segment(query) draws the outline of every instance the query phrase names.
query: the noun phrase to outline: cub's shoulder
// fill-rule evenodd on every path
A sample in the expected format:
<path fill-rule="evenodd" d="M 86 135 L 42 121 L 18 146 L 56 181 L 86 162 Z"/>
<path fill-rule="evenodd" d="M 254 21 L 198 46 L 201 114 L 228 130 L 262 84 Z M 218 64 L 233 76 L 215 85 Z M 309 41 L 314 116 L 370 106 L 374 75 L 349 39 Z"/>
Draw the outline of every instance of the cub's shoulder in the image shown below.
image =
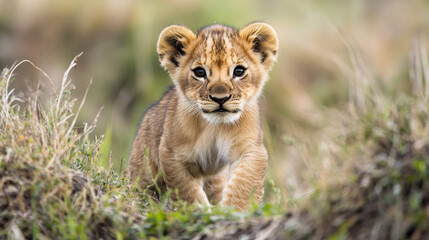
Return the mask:
<path fill-rule="evenodd" d="M 170 99 L 175 95 L 177 90 L 176 89 L 175 85 L 169 85 L 162 95 L 159 100 L 151 104 L 146 110 L 143 114 L 142 120 L 149 112 L 150 112 L 157 109 L 159 107 L 163 107 L 169 100 Z"/>

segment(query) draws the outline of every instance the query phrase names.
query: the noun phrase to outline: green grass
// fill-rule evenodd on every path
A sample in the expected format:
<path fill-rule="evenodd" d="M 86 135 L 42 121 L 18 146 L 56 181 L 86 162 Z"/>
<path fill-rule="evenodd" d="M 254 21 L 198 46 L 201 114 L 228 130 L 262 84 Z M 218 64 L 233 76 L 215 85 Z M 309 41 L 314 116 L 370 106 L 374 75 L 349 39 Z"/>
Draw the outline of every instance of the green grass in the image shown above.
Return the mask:
<path fill-rule="evenodd" d="M 273 181 L 267 180 L 267 197 L 262 205 L 253 203 L 247 212 L 238 213 L 233 209 L 216 206 L 210 209 L 169 201 L 168 194 L 159 201 L 154 200 L 135 184 L 129 183 L 123 173 L 112 170 L 110 158 L 111 145 L 109 136 L 112 129 L 106 129 L 106 141 L 99 137 L 90 137 L 99 116 L 94 113 L 94 123 L 77 125 L 76 120 L 86 98 L 86 94 L 80 102 L 72 97 L 72 83 L 68 78 L 68 73 L 76 63 L 76 58 L 66 71 L 59 91 L 52 89 L 53 97 L 42 102 L 39 89 L 25 99 L 17 97 L 9 87 L 16 69 L 22 62 L 9 69 L 3 69 L 0 81 L 0 216 L 0 238 L 21 239 L 25 238 L 52 239 L 190 239 L 196 236 L 219 239 L 245 237 L 251 239 L 264 237 L 296 239 L 424 239 L 429 237 L 429 143 L 428 133 L 429 129 L 429 72 L 424 56 L 419 55 L 411 66 L 413 74 L 411 80 L 414 87 L 414 95 L 399 94 L 394 100 L 389 98 L 373 85 L 358 78 L 350 80 L 350 110 L 326 109 L 322 113 L 331 127 L 325 129 L 321 140 L 312 144 L 301 143 L 296 139 L 285 139 L 298 148 L 301 155 L 307 157 L 311 167 L 305 170 L 306 181 L 313 187 L 308 194 L 292 199 L 282 199 L 281 190 L 275 187 Z M 356 72 L 363 71 L 361 65 L 356 61 Z"/>

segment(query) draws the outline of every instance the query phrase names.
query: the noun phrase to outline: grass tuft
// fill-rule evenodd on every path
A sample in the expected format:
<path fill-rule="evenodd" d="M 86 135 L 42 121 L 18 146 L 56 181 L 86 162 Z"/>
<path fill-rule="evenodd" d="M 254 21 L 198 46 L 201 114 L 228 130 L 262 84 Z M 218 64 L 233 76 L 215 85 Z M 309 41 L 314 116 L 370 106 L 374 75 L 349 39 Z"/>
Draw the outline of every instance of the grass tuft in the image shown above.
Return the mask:
<path fill-rule="evenodd" d="M 6 227 L 0 231 L 0 239 L 6 236 L 19 239 L 32 237 L 37 239 L 42 238 L 86 239 L 101 236 L 108 239 L 116 236 L 108 229 L 115 226 L 130 226 L 139 219 L 140 215 L 129 215 L 125 214 L 131 209 L 123 199 L 125 189 L 124 180 L 112 173 L 108 173 L 95 167 L 94 163 L 98 156 L 101 139 L 90 140 L 89 135 L 94 129 L 99 113 L 92 124 L 84 124 L 79 129 L 76 125 L 76 120 L 84 102 L 82 101 L 76 112 L 73 107 L 77 101 L 71 97 L 72 84 L 68 77 L 68 73 L 76 64 L 79 54 L 72 62 L 64 75 L 58 94 L 52 89 L 56 97 L 44 105 L 40 99 L 40 89 L 26 99 L 18 99 L 8 87 L 18 66 L 24 63 L 34 64 L 26 60 L 21 62 L 9 69 L 4 69 L 1 75 L 0 86 L 1 111 L 0 118 L 0 180 L 0 225 Z M 43 75 L 47 76 L 43 71 L 36 67 Z"/>

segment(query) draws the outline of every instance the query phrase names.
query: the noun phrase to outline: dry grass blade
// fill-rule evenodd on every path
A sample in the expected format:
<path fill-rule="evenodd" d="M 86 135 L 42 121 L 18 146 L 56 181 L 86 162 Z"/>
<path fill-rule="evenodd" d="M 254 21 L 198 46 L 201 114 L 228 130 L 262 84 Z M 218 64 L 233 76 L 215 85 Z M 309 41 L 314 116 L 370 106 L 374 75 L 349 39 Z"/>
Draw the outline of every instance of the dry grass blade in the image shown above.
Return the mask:
<path fill-rule="evenodd" d="M 428 54 L 426 40 L 426 35 L 424 34 L 422 34 L 421 41 L 420 53 L 422 65 L 423 72 L 425 85 L 425 93 L 427 99 L 429 96 L 429 67 Z"/>
<path fill-rule="evenodd" d="M 56 96 L 57 96 L 53 82 L 49 76 L 40 68 L 32 62 L 29 60 L 26 59 L 19 62 L 19 63 L 13 66 L 12 66 L 11 70 L 7 73 L 6 86 L 4 89 L 7 93 L 8 89 L 8 87 L 12 76 L 15 71 L 20 65 L 24 63 L 28 63 L 30 64 L 36 69 L 49 80 L 50 83 L 53 91 Z"/>
<path fill-rule="evenodd" d="M 82 52 L 75 56 L 68 68 L 65 72 L 62 79 L 60 91 L 57 99 L 56 112 L 57 115 L 59 113 L 62 96 L 69 85 L 71 83 L 68 81 L 68 77 L 69 73 L 73 67 L 74 68 L 77 64 L 77 59 L 84 53 Z"/>
<path fill-rule="evenodd" d="M 413 39 L 410 54 L 410 65 L 411 63 L 410 72 L 410 77 L 413 88 L 414 94 L 419 98 L 426 101 L 429 97 L 429 68 L 428 55 L 426 43 L 426 39 L 425 34 L 420 33 Z"/>
<path fill-rule="evenodd" d="M 75 116 L 71 124 L 70 125 L 69 129 L 67 131 L 66 135 L 69 135 L 74 127 L 75 125 L 80 112 L 84 104 L 88 94 L 89 89 L 92 84 L 93 80 L 92 77 L 88 85 L 88 86 L 85 91 L 84 96 L 78 109 L 75 114 Z"/>
<path fill-rule="evenodd" d="M 351 105 L 353 112 L 366 112 L 367 108 L 375 106 L 379 107 L 384 105 L 385 101 L 376 83 L 374 78 L 368 69 L 363 58 L 357 49 L 353 45 L 350 40 L 346 38 L 339 28 L 333 26 L 331 27 L 337 34 L 343 43 L 343 44 L 346 49 L 349 59 L 351 66 L 351 71 L 347 79 L 349 86 L 349 102 Z"/>
<path fill-rule="evenodd" d="M 14 91 L 14 89 L 13 89 L 9 91 L 9 85 L 14 72 L 21 65 L 25 63 L 29 63 L 30 64 L 49 80 L 50 83 L 53 91 L 56 96 L 57 96 L 53 82 L 51 79 L 44 71 L 29 60 L 25 59 L 16 64 L 13 65 L 10 70 L 6 69 L 1 73 L 6 77 L 5 83 L 5 87 L 3 88 L 2 99 L 3 105 L 3 109 L 2 114 L 5 114 L 6 118 L 9 114 L 9 112 L 4 110 L 9 106 L 15 101 L 21 99 L 15 98 L 11 99 L 11 97 Z"/>

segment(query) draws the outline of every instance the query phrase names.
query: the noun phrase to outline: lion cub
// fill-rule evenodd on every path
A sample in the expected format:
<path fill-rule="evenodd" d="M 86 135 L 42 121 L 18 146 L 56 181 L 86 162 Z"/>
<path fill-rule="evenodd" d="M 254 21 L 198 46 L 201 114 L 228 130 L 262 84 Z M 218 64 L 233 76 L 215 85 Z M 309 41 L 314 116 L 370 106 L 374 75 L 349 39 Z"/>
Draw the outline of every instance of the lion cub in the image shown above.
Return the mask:
<path fill-rule="evenodd" d="M 246 26 L 240 31 L 231 27 L 217 24 L 202 28 L 196 34 L 186 27 L 179 25 L 170 26 L 163 30 L 158 40 L 157 51 L 162 66 L 169 72 L 174 84 L 157 103 L 149 108 L 144 116 L 131 150 L 128 166 L 128 171 L 131 181 L 139 180 L 141 187 L 153 187 L 153 179 L 161 171 L 162 175 L 158 180 L 158 185 L 164 192 L 168 189 L 177 190 L 178 196 L 173 194 L 173 198 L 206 205 L 219 203 L 223 205 L 234 206 L 239 210 L 246 210 L 252 194 L 258 202 L 262 201 L 264 180 L 268 161 L 267 152 L 263 144 L 263 135 L 259 113 L 258 98 L 268 77 L 268 72 L 276 58 L 278 46 L 277 36 L 273 28 L 265 23 L 255 22 Z"/>

